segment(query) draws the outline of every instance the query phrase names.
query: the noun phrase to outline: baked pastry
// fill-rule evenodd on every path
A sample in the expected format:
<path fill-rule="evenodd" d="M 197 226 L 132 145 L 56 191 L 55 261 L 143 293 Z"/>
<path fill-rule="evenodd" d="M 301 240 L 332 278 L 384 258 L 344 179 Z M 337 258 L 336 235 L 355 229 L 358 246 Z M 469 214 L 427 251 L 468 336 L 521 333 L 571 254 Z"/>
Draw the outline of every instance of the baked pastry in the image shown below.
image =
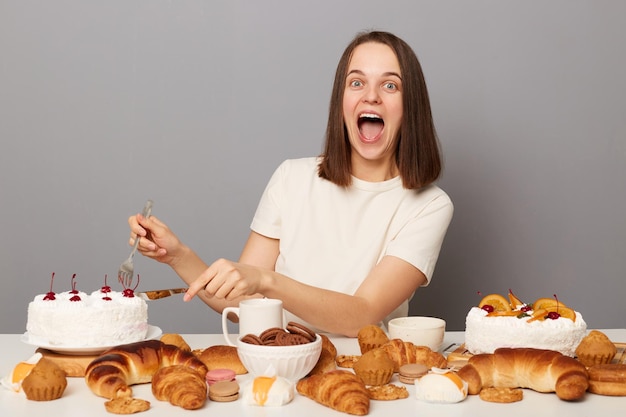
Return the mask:
<path fill-rule="evenodd" d="M 483 400 L 489 402 L 504 403 L 508 403 L 520 401 L 523 399 L 523 393 L 522 389 L 518 388 L 508 388 L 492 387 L 482 388 L 478 396 Z"/>
<path fill-rule="evenodd" d="M 152 379 L 152 392 L 157 400 L 164 401 L 168 401 L 173 405 L 182 407 L 183 409 L 192 410 L 201 408 L 205 403 L 207 396 L 207 385 L 204 377 L 197 371 L 189 367 L 182 365 L 174 365 L 161 368 L 155 373 Z"/>
<path fill-rule="evenodd" d="M 145 400 L 136 398 L 128 397 L 120 397 L 112 400 L 106 401 L 104 404 L 107 411 L 114 414 L 122 414 L 122 415 L 139 413 L 140 412 L 147 411 L 150 407 L 150 402 Z"/>
<path fill-rule="evenodd" d="M 57 399 L 62 396 L 67 385 L 67 380 L 65 372 L 59 366 L 49 359 L 42 357 L 23 380 L 21 385 L 24 392 L 29 400 L 40 401 L 48 401 Z"/>
<path fill-rule="evenodd" d="M 173 345 L 183 350 L 187 351 L 191 351 L 191 348 L 180 334 L 166 333 L 161 336 L 160 340 L 164 343 Z"/>
<path fill-rule="evenodd" d="M 175 365 L 184 365 L 197 371 L 204 380 L 207 370 L 206 365 L 193 354 L 182 350 L 172 345 L 165 344 L 159 340 L 150 340 L 141 342 L 118 346 L 108 350 L 89 364 L 85 372 L 85 382 L 94 394 L 109 399 L 132 396 L 131 385 L 150 382 L 153 376 L 160 368 Z"/>
<path fill-rule="evenodd" d="M 394 372 L 394 363 L 387 354 L 383 348 L 376 348 L 368 351 L 362 355 L 358 361 L 354 364 L 353 369 L 356 375 L 360 377 L 366 385 L 373 386 L 377 386 L 384 385 L 390 382 Z"/>
<path fill-rule="evenodd" d="M 480 354 L 472 356 L 464 367 L 459 370 L 458 375 L 468 383 L 468 392 L 472 395 L 478 394 L 483 387 L 519 388 L 529 388 L 539 392 L 555 392 L 560 399 L 567 400 L 575 400 L 583 397 L 588 387 L 588 375 L 585 366 L 575 359 L 555 351 L 529 348 L 499 348 L 492 354 Z"/>
<path fill-rule="evenodd" d="M 441 354 L 432 350 L 428 347 L 424 346 L 416 346 L 411 342 L 406 342 L 399 339 L 393 339 L 382 345 L 382 347 L 394 362 L 394 372 L 398 372 L 400 367 L 405 364 L 414 363 L 420 363 L 425 365 L 429 368 L 447 368 L 447 363 L 446 358 Z"/>
<path fill-rule="evenodd" d="M 423 376 L 415 381 L 415 390 L 417 399 L 420 400 L 433 403 L 456 403 L 462 401 L 467 397 L 468 391 L 468 383 L 460 378 L 456 373 L 446 370 L 435 368 L 433 371 Z"/>
<path fill-rule="evenodd" d="M 327 349 L 323 347 L 321 351 L 320 356 L 313 369 L 309 372 L 308 376 L 328 372 L 337 369 L 335 358 L 335 356 Z"/>
<path fill-rule="evenodd" d="M 594 365 L 610 363 L 614 357 L 617 351 L 616 347 L 610 339 L 603 333 L 597 330 L 592 330 L 588 335 L 584 337 L 576 349 L 576 354 L 579 361 L 588 367 Z"/>
<path fill-rule="evenodd" d="M 359 331 L 357 335 L 358 343 L 362 354 L 374 348 L 379 347 L 389 341 L 388 337 L 384 330 L 380 327 L 372 324 L 362 327 Z"/>
<path fill-rule="evenodd" d="M 332 342 L 329 337 L 324 334 L 320 334 L 320 336 L 322 340 L 322 349 L 325 349 L 329 351 L 334 359 L 337 355 L 337 350 L 335 346 Z"/>
<path fill-rule="evenodd" d="M 349 371 L 341 370 L 337 370 L 321 374 L 315 375 L 298 381 L 296 388 L 299 393 L 321 404 L 337 411 L 343 412 L 354 415 L 368 415 L 370 402 L 369 394 L 362 380 L 353 373 Z"/>
<path fill-rule="evenodd" d="M 600 395 L 619 396 L 626 396 L 626 364 L 601 364 L 599 365 L 594 365 L 588 368 L 589 376 L 589 392 Z"/>
<path fill-rule="evenodd" d="M 407 388 L 403 386 L 399 386 L 394 384 L 384 384 L 386 385 L 372 386 L 367 387 L 368 392 L 371 400 L 386 401 L 408 398 L 409 394 Z"/>
<path fill-rule="evenodd" d="M 208 370 L 219 369 L 231 369 L 238 375 L 245 374 L 248 372 L 238 356 L 237 348 L 233 346 L 221 345 L 215 345 L 205 349 L 198 354 L 198 358 L 205 364 Z"/>
<path fill-rule="evenodd" d="M 336 365 L 341 368 L 347 368 L 351 369 L 353 368 L 355 363 L 360 359 L 361 355 L 337 355 L 335 359 Z"/>

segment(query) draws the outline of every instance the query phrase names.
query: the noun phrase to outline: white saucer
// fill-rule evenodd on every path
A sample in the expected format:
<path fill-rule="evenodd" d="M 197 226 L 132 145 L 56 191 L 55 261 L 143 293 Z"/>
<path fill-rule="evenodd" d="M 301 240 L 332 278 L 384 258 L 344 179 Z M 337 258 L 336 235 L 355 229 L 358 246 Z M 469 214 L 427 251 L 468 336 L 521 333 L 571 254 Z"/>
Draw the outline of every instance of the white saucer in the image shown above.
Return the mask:
<path fill-rule="evenodd" d="M 24 333 L 20 338 L 21 342 L 58 353 L 73 355 L 97 355 L 116 345 L 106 346 L 83 346 L 79 347 L 58 345 L 53 345 L 42 343 L 35 343 L 30 341 L 28 333 Z M 146 336 L 144 340 L 156 339 L 160 337 L 163 331 L 157 326 L 148 325 L 148 328 Z"/>

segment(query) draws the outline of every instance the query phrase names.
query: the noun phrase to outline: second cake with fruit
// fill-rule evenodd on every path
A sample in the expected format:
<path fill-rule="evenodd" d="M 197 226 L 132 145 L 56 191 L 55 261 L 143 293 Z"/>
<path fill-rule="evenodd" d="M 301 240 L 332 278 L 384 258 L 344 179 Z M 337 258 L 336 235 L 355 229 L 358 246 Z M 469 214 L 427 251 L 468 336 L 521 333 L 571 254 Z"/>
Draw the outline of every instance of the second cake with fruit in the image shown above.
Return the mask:
<path fill-rule="evenodd" d="M 540 298 L 532 303 L 524 303 L 509 290 L 508 299 L 498 294 L 490 294 L 482 298 L 478 306 L 471 308 L 466 317 L 465 342 L 465 347 L 471 354 L 492 353 L 499 347 L 527 347 L 554 350 L 571 357 L 575 356 L 576 349 L 586 333 L 587 326 L 581 314 L 555 298 Z"/>

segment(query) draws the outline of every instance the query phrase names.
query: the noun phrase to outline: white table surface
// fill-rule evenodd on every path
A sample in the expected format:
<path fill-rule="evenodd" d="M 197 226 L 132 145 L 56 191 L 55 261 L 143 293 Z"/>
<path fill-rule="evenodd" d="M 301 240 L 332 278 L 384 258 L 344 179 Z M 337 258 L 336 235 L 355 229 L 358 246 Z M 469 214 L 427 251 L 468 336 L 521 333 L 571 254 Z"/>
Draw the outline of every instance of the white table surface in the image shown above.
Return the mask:
<path fill-rule="evenodd" d="M 415 416 L 424 417 L 445 415 L 478 417 L 495 415 L 508 417 L 573 416 L 598 416 L 623 415 L 626 411 L 626 397 L 610 397 L 587 393 L 583 400 L 573 402 L 562 401 L 554 394 L 542 394 L 529 390 L 524 390 L 524 400 L 509 404 L 483 402 L 478 396 L 470 396 L 462 402 L 454 404 L 434 404 L 418 401 L 413 394 L 414 385 L 406 385 L 411 395 L 408 399 L 389 401 L 371 401 L 369 416 Z M 298 394 L 290 404 L 282 407 L 262 407 L 245 405 L 242 401 L 219 403 L 208 401 L 201 410 L 185 410 L 157 400 L 153 397 L 149 384 L 133 386 L 134 396 L 150 401 L 151 409 L 137 416 L 155 417 L 181 415 L 242 416 L 267 417 L 281 416 L 316 417 L 349 415 L 332 410 Z M 56 416 L 83 417 L 112 416 L 104 408 L 105 399 L 95 396 L 86 385 L 83 378 L 68 378 L 68 385 L 62 398 L 54 401 L 40 402 L 27 400 L 23 393 L 15 393 L 0 387 L 0 416 L 6 417 L 23 416 Z M 8 375 L 19 361 L 27 360 L 35 352 L 35 347 L 21 343 L 19 334 L 0 334 L 0 376 Z M 224 344 L 223 336 L 212 334 L 183 334 L 184 338 L 194 350 L 218 344 Z M 355 339 L 333 338 L 339 354 L 359 354 L 359 348 Z M 463 342 L 463 332 L 446 332 L 443 348 L 455 343 L 448 351 L 452 351 Z M 601 329 L 613 342 L 626 342 L 626 329 Z M 241 382 L 250 376 L 243 375 L 237 378 Z M 393 383 L 401 384 L 394 375 Z"/>

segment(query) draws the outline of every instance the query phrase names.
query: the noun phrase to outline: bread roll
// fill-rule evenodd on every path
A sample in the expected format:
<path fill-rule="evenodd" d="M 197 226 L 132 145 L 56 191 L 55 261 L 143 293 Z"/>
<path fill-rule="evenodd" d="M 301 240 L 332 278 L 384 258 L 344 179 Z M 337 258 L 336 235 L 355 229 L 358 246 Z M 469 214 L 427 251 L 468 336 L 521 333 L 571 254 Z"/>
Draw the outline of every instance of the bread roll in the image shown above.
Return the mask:
<path fill-rule="evenodd" d="M 485 387 L 518 388 L 529 388 L 539 392 L 555 392 L 560 399 L 567 400 L 576 400 L 583 396 L 588 387 L 588 375 L 585 366 L 576 360 L 555 351 L 527 348 L 499 348 L 492 354 L 480 354 L 472 356 L 464 367 L 459 370 L 458 375 L 469 384 L 469 394 L 473 395 L 477 394 Z"/>
<path fill-rule="evenodd" d="M 215 345 L 205 349 L 198 354 L 198 358 L 205 364 L 208 370 L 219 369 L 231 369 L 238 375 L 245 374 L 248 372 L 238 356 L 237 348 L 233 346 L 221 345 Z"/>
<path fill-rule="evenodd" d="M 105 352 L 89 364 L 85 372 L 85 380 L 88 386 L 94 394 L 109 399 L 132 396 L 130 385 L 151 382 L 153 376 L 160 368 L 175 365 L 183 365 L 196 370 L 204 378 L 207 372 L 206 366 L 190 352 L 184 351 L 172 345 L 165 344 L 158 340 L 149 340 L 115 347 Z"/>

